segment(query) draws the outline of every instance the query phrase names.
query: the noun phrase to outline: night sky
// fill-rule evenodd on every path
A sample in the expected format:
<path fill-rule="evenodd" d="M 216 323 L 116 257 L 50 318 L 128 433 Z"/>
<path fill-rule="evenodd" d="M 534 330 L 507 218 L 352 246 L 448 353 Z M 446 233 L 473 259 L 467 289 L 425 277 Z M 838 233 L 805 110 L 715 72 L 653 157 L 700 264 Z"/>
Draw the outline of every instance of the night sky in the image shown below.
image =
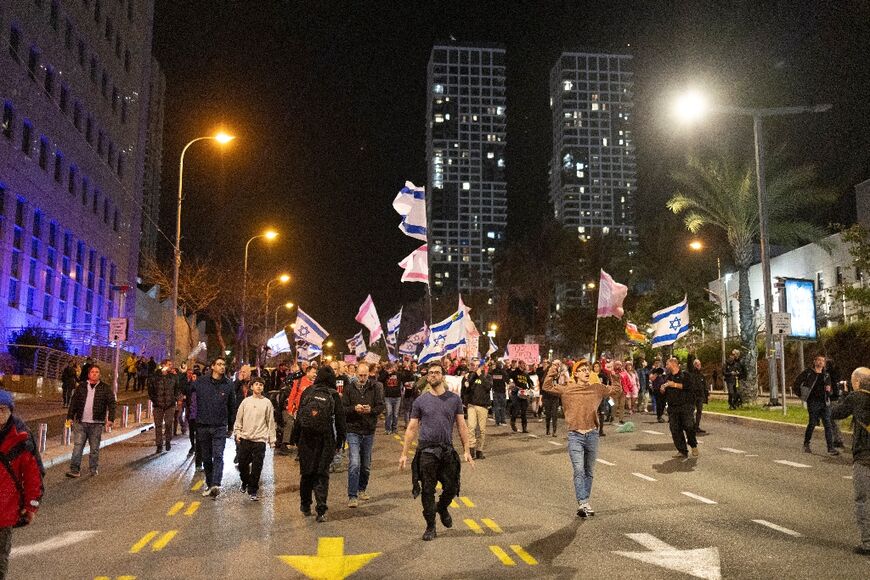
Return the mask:
<path fill-rule="evenodd" d="M 154 52 L 167 77 L 161 228 L 173 238 L 178 156 L 185 143 L 222 125 L 239 137 L 223 154 L 209 142 L 196 144 L 186 155 L 183 252 L 219 260 L 228 274 L 241 276 L 244 241 L 270 225 L 281 230 L 280 243 L 252 243 L 250 268 L 268 274 L 288 269 L 296 278 L 286 294 L 341 340 L 359 330 L 352 317 L 369 292 L 384 319 L 396 312 L 403 300 L 420 294 L 419 284 L 402 286 L 397 262 L 415 248 L 418 242 L 401 234 L 391 201 L 406 179 L 425 186 L 426 65 L 433 42 L 445 41 L 501 43 L 507 50 L 509 240 L 530 237 L 547 209 L 547 173 L 551 144 L 548 74 L 562 48 L 628 52 L 635 56 L 635 137 L 639 169 L 638 191 L 641 240 L 650 229 L 678 224 L 662 205 L 673 189 L 667 175 L 690 152 L 722 147 L 752 155 L 751 121 L 719 117 L 692 131 L 676 127 L 667 116 L 668 97 L 689 84 L 705 88 L 721 103 L 766 106 L 833 102 L 831 113 L 767 123 L 768 142 L 791 162 L 814 162 L 827 182 L 843 193 L 841 203 L 820 220 L 842 223 L 854 218 L 852 186 L 870 175 L 870 5 L 862 1 L 753 1 L 443 2 L 405 2 L 387 11 L 381 2 L 156 1 Z"/>

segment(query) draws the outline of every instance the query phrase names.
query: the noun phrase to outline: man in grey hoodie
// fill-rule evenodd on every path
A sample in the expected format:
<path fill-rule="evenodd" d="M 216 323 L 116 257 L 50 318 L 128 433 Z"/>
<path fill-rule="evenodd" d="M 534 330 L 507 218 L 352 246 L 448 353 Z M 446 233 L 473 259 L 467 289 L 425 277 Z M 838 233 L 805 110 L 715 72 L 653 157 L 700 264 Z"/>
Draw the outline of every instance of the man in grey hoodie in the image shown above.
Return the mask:
<path fill-rule="evenodd" d="M 239 406 L 236 416 L 233 431 L 238 447 L 239 467 L 242 493 L 248 493 L 252 501 L 258 501 L 259 482 L 267 445 L 274 449 L 276 438 L 276 426 L 273 406 L 270 400 L 262 395 L 265 385 L 263 377 L 254 377 L 251 381 L 252 396 L 246 397 Z"/>

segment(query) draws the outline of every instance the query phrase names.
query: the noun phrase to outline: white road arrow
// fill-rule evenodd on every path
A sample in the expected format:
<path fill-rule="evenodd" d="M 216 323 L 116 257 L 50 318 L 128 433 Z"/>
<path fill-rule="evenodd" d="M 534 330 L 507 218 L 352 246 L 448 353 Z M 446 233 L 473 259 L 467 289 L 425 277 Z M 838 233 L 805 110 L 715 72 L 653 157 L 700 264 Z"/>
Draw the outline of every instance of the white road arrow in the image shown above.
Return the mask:
<path fill-rule="evenodd" d="M 649 550 L 644 552 L 633 552 L 615 551 L 614 553 L 643 562 L 686 574 L 698 578 L 709 580 L 721 580 L 719 551 L 717 547 L 683 550 L 679 550 L 650 534 L 642 533 L 625 534 Z"/>
<path fill-rule="evenodd" d="M 62 548 L 84 541 L 99 533 L 99 531 L 68 531 L 38 543 L 13 548 L 11 552 L 11 557 L 26 555 L 30 555 L 45 552 Z"/>

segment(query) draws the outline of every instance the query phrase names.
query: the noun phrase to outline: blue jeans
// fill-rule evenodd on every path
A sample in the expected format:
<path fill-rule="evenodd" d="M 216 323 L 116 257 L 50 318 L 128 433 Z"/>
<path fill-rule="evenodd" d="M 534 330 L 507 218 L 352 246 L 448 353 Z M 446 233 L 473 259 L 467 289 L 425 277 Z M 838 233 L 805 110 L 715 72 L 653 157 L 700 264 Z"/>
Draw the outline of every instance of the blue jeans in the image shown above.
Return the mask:
<path fill-rule="evenodd" d="M 347 440 L 349 449 L 348 486 L 348 494 L 349 498 L 356 498 L 359 492 L 366 490 L 370 473 L 372 452 L 374 441 L 374 434 L 364 435 L 353 433 L 347 433 Z"/>
<path fill-rule="evenodd" d="M 385 397 L 385 403 L 386 407 L 385 414 L 385 429 L 388 433 L 396 431 L 398 427 L 398 415 L 401 398 L 399 397 Z"/>
<path fill-rule="evenodd" d="M 99 454 L 101 439 L 104 427 L 104 423 L 86 423 L 76 422 L 73 425 L 74 441 L 74 447 L 70 464 L 70 471 L 78 473 L 80 470 L 85 442 L 87 442 L 90 448 L 89 459 L 89 469 L 92 474 L 98 470 Z"/>
<path fill-rule="evenodd" d="M 596 458 L 599 439 L 599 434 L 597 429 L 585 434 L 572 431 L 568 433 L 568 451 L 573 467 L 575 495 L 578 502 L 588 502 L 592 487 L 594 466 Z"/>
<path fill-rule="evenodd" d="M 227 426 L 204 426 L 200 425 L 197 429 L 197 439 L 202 457 L 206 483 L 206 487 L 220 486 L 222 482 L 223 466 L 223 458 L 225 443 L 227 435 Z"/>
<path fill-rule="evenodd" d="M 506 424 L 506 396 L 504 392 L 497 391 L 493 393 L 493 411 L 494 419 L 497 424 Z"/>
<path fill-rule="evenodd" d="M 406 429 L 410 420 L 411 412 L 415 397 L 403 397 L 402 402 L 402 411 Z"/>

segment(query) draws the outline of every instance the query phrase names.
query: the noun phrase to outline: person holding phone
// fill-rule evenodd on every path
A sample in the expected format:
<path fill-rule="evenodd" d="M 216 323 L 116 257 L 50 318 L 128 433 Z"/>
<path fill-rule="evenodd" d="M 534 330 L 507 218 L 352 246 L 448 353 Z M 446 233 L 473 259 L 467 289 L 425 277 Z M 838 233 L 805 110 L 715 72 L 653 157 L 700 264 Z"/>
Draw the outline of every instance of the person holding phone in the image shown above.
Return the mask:
<path fill-rule="evenodd" d="M 370 375 L 368 363 L 362 362 L 357 367 L 357 383 L 346 386 L 342 402 L 345 410 L 348 450 L 348 507 L 357 508 L 360 500 L 365 501 L 370 498 L 367 492 L 371 467 L 371 461 L 375 432 L 379 415 L 385 410 L 384 388 L 374 375 Z"/>

